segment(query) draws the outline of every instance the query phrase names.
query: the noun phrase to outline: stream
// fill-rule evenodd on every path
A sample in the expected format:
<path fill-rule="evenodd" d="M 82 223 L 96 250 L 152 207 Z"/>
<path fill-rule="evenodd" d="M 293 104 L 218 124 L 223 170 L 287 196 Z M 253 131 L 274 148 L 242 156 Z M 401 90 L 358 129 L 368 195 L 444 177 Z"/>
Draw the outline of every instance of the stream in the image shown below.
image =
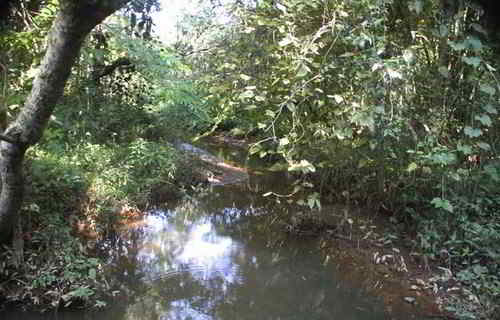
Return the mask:
<path fill-rule="evenodd" d="M 285 190 L 288 183 L 286 174 L 267 171 L 246 160 L 245 151 L 207 145 L 202 147 L 210 151 L 209 160 L 226 159 L 219 165 L 233 169 L 231 184 L 213 183 L 210 188 L 167 209 L 153 211 L 142 220 L 127 226 L 120 235 L 109 239 L 102 245 L 110 251 L 108 266 L 124 283 L 123 288 L 132 298 L 123 301 L 116 299 L 102 312 L 86 312 L 80 311 L 39 314 L 13 310 L 0 312 L 0 320 L 90 319 L 123 320 L 180 320 L 291 319 L 373 320 L 392 319 L 414 319 L 409 315 L 388 314 L 381 300 L 342 276 L 342 266 L 331 260 L 325 261 L 314 238 L 296 238 L 285 233 L 276 218 L 287 214 L 291 209 L 285 203 L 277 204 L 272 197 L 262 197 L 263 192 Z M 194 152 L 205 152 L 197 148 Z"/>

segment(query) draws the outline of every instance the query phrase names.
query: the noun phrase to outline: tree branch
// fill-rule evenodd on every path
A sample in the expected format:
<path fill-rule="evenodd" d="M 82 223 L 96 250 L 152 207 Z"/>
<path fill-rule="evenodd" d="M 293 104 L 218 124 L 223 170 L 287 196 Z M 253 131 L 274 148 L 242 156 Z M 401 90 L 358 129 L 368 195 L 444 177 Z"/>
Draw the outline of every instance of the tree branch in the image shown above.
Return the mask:
<path fill-rule="evenodd" d="M 186 52 L 180 52 L 179 55 L 183 57 L 185 57 L 196 54 L 201 53 L 207 52 L 213 49 L 216 49 L 223 46 L 219 45 L 217 46 L 207 48 L 197 49 L 199 50 L 194 50 Z"/>
<path fill-rule="evenodd" d="M 0 134 L 0 140 L 2 140 L 8 142 L 12 144 L 17 144 L 17 141 L 14 139 L 2 134 Z"/>
<path fill-rule="evenodd" d="M 99 72 L 94 72 L 93 79 L 95 81 L 99 80 L 99 79 L 112 73 L 118 68 L 122 66 L 127 66 L 132 65 L 132 61 L 129 58 L 123 57 L 116 59 L 112 64 L 103 67 L 101 71 Z"/>

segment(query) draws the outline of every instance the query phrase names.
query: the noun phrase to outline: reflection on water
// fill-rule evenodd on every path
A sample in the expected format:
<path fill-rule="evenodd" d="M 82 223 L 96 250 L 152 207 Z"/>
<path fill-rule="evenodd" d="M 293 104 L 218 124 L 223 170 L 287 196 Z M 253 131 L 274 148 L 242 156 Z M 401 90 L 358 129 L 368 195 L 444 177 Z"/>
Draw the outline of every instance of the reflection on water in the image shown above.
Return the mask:
<path fill-rule="evenodd" d="M 111 252 L 109 264 L 114 273 L 121 278 L 129 290 L 135 293 L 130 301 L 113 303 L 106 311 L 98 313 L 86 313 L 78 312 L 40 315 L 11 312 L 0 314 L 0 319 L 55 319 L 172 320 L 297 319 L 368 320 L 387 319 L 382 311 L 382 305 L 365 295 L 361 289 L 352 288 L 336 279 L 337 269 L 330 265 L 324 265 L 313 240 L 297 241 L 269 228 L 273 215 L 283 208 L 272 203 L 253 192 L 258 184 L 267 184 L 254 175 L 249 183 L 235 186 L 219 186 L 203 196 L 187 201 L 168 211 L 151 213 L 142 224 L 136 224 L 118 237 L 109 240 L 106 248 Z"/>
<path fill-rule="evenodd" d="M 249 208 L 220 207 L 215 211 L 212 203 L 206 205 L 214 210 L 207 214 L 203 200 L 194 207 L 188 204 L 177 208 L 165 218 L 152 216 L 148 218 L 145 228 L 149 230 L 143 239 L 138 254 L 140 273 L 144 275 L 143 281 L 148 283 L 147 290 L 128 307 L 123 319 L 160 319 L 165 320 L 188 319 L 212 320 L 219 319 L 385 319 L 380 305 L 364 296 L 361 290 L 345 287 L 336 281 L 331 266 L 323 266 L 312 243 L 295 243 L 291 238 L 285 246 L 269 247 L 270 238 L 283 236 L 258 230 L 269 220 L 266 215 L 251 216 Z M 219 218 L 221 212 L 231 214 L 234 218 L 228 223 Z M 240 192 L 239 197 L 245 197 L 245 192 Z"/>
<path fill-rule="evenodd" d="M 184 272 L 190 272 L 195 280 L 202 281 L 221 275 L 226 282 L 233 283 L 237 276 L 232 268 L 231 257 L 241 249 L 242 245 L 227 236 L 218 235 L 214 226 L 210 222 L 201 220 L 190 223 L 180 232 L 174 228 L 172 224 L 161 218 L 150 216 L 147 224 L 154 230 L 145 241 L 143 250 L 139 252 L 138 258 L 143 266 L 148 266 L 144 273 L 150 282 L 174 277 Z M 167 263 L 158 264 L 154 263 L 157 257 L 161 256 L 165 250 L 172 250 L 173 254 L 172 260 Z M 165 236 L 158 236 L 165 232 Z M 156 269 L 150 269 L 153 265 Z"/>

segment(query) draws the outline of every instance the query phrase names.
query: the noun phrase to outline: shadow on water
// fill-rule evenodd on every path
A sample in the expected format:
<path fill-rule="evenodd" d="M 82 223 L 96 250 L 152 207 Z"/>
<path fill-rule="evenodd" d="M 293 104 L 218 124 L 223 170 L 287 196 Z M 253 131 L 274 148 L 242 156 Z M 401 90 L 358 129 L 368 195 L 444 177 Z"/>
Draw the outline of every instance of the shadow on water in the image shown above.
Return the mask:
<path fill-rule="evenodd" d="M 126 291 L 132 298 L 126 301 L 113 301 L 105 311 L 97 313 L 73 312 L 63 312 L 43 315 L 13 312 L 0 314 L 0 318 L 5 320 L 56 319 L 158 320 L 273 319 L 320 319 L 365 320 L 391 319 L 384 313 L 382 303 L 368 294 L 361 288 L 353 288 L 338 276 L 339 269 L 331 264 L 324 264 L 313 239 L 297 239 L 288 236 L 277 228 L 276 214 L 286 214 L 286 207 L 260 195 L 266 190 L 286 185 L 286 177 L 278 173 L 269 173 L 264 175 L 250 174 L 249 179 L 236 185 L 223 185 L 217 186 L 168 210 L 151 212 L 143 221 L 126 227 L 120 235 L 110 239 L 102 245 L 109 253 L 109 268 L 123 283 L 121 290 Z M 241 161 L 241 154 L 235 154 L 236 161 Z"/>

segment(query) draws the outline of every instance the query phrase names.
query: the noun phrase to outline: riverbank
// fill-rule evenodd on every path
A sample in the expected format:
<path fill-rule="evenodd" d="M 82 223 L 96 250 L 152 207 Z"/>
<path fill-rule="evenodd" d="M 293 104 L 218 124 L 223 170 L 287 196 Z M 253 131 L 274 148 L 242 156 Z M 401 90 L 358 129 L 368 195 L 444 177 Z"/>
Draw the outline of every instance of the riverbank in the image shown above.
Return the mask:
<path fill-rule="evenodd" d="M 348 258 L 340 262 L 340 254 L 355 255 L 360 248 L 350 247 L 347 237 L 355 237 L 354 233 L 343 233 L 349 228 L 340 228 L 341 221 L 330 221 L 336 230 L 302 238 L 284 231 L 286 217 L 293 208 L 261 196 L 265 188 L 277 188 L 276 184 L 287 185 L 281 173 L 274 174 L 238 167 L 234 161 L 232 167 L 215 156 L 207 156 L 203 167 L 206 173 L 212 173 L 217 179 L 213 181 L 211 189 L 187 198 L 169 210 L 158 210 L 144 216 L 130 211 L 115 235 L 109 235 L 99 246 L 106 249 L 108 256 L 106 269 L 111 270 L 115 278 L 122 281 L 121 285 L 109 283 L 116 295 L 108 306 L 121 316 L 115 319 L 127 319 L 125 314 L 138 314 L 147 305 L 146 310 L 155 310 L 150 303 L 156 304 L 156 318 L 171 313 L 172 307 L 181 303 L 183 308 L 173 312 L 177 314 L 195 314 L 192 307 L 197 305 L 198 297 L 203 301 L 204 312 L 210 313 L 215 308 L 227 316 L 221 319 L 235 319 L 228 316 L 235 307 L 222 306 L 235 301 L 243 313 L 235 317 L 244 319 L 244 314 L 261 313 L 271 317 L 308 315 L 322 318 L 338 314 L 359 319 L 386 319 L 385 314 L 395 319 L 413 319 L 416 310 L 386 310 L 390 303 L 380 303 L 383 296 L 372 292 L 364 268 L 352 268 L 358 261 Z M 325 208 L 324 217 L 329 212 L 334 220 L 341 212 L 343 218 L 349 219 L 341 208 Z M 249 313 L 244 308 L 253 306 L 247 299 L 255 304 L 257 309 Z M 118 304 L 113 301 L 122 295 L 127 297 Z M 334 244 L 339 244 L 341 249 L 335 253 Z M 235 181 L 234 176 L 242 177 Z"/>
<path fill-rule="evenodd" d="M 331 261 L 338 265 L 339 271 L 345 281 L 364 288 L 369 294 L 382 298 L 387 315 L 394 315 L 394 319 L 399 319 L 396 315 L 407 314 L 413 315 L 407 319 L 459 319 L 445 308 L 451 297 L 458 295 L 462 288 L 448 275 L 448 270 L 440 267 L 435 262 L 427 260 L 420 254 L 408 247 L 409 239 L 402 238 L 382 217 L 378 217 L 366 209 L 326 206 L 322 210 L 321 216 L 334 215 L 329 221 L 338 227 L 334 231 L 320 236 L 317 242 L 326 261 Z"/>
<path fill-rule="evenodd" d="M 463 303 L 470 295 L 470 291 L 454 277 L 451 269 L 417 252 L 410 235 L 405 235 L 403 226 L 398 226 L 385 216 L 365 208 L 353 208 L 323 204 L 321 210 L 310 213 L 299 208 L 283 204 L 275 204 L 281 210 L 286 207 L 289 213 L 270 218 L 267 223 L 282 235 L 275 234 L 274 241 L 283 241 L 276 246 L 286 247 L 288 240 L 313 242 L 322 264 L 336 266 L 335 275 L 343 285 L 362 289 L 366 294 L 383 301 L 385 313 L 396 319 L 461 319 L 446 309 Z M 56 237 L 55 229 L 46 229 L 55 235 L 35 249 L 27 245 L 24 258 L 34 273 L 27 273 L 25 278 L 15 277 L 11 267 L 1 270 L 14 275 L 7 283 L 13 284 L 8 291 L 4 291 L 5 301 L 16 301 L 20 306 L 43 309 L 69 307 L 103 307 L 120 296 L 134 295 L 130 288 L 125 287 L 115 278 L 106 276 L 106 256 L 122 256 L 121 250 L 131 251 L 130 244 L 121 249 L 115 246 L 121 242 L 130 243 L 129 233 L 144 225 L 147 218 L 142 210 L 128 204 L 112 210 L 113 219 L 103 224 L 99 221 L 79 221 L 76 230 L 64 219 L 51 227 L 60 228 Z M 284 185 L 287 178 L 278 174 L 269 180 L 261 180 L 272 173 L 240 165 L 246 151 L 241 141 L 234 147 L 227 138 L 219 137 L 208 142 L 215 151 L 221 146 L 220 141 L 224 141 L 216 157 L 197 147 L 186 145 L 184 159 L 194 173 L 190 175 L 189 182 L 205 183 L 213 187 L 231 185 L 242 185 L 248 194 L 265 201 L 261 194 L 267 188 L 274 189 Z M 46 265 L 34 262 L 32 257 L 47 252 L 51 245 L 65 249 L 60 253 L 56 252 L 55 258 L 43 260 Z M 164 205 L 176 202 L 175 194 L 159 187 L 156 198 L 165 200 Z M 238 199 L 233 199 L 233 208 L 223 215 L 238 213 L 240 204 Z M 36 288 L 32 285 L 19 288 L 16 284 L 36 281 Z M 104 251 L 96 250 L 103 246 L 111 246 Z M 117 265 L 118 269 L 123 272 L 123 265 Z M 265 203 L 274 201 L 266 197 Z M 77 235 L 84 242 L 72 237 Z M 40 231 L 32 231 L 30 237 Z M 40 281 L 44 281 L 44 292 Z M 9 255 L 4 259 L 12 259 Z"/>
<path fill-rule="evenodd" d="M 26 201 L 22 209 L 22 220 L 13 247 L 2 247 L 0 270 L 0 305 L 11 304 L 21 308 L 41 310 L 68 308 L 102 308 L 119 293 L 120 284 L 106 272 L 107 251 L 100 248 L 102 241 L 115 233 L 122 225 L 141 218 L 148 209 L 157 206 L 165 206 L 180 200 L 192 187 L 206 182 L 191 158 L 167 143 L 148 141 L 140 138 L 128 143 L 111 145 L 86 142 L 65 149 L 56 144 L 43 144 L 29 151 L 26 170 L 29 174 L 27 181 Z"/>
<path fill-rule="evenodd" d="M 443 251 L 441 255 L 432 255 L 424 252 L 418 244 L 418 235 L 412 227 L 403 222 L 398 222 L 392 215 L 388 215 L 383 209 L 377 210 L 357 206 L 353 208 L 329 206 L 326 200 L 322 209 L 312 215 L 320 216 L 317 228 L 312 230 L 313 236 L 319 237 L 318 246 L 326 261 L 336 261 L 343 268 L 342 272 L 347 280 L 352 281 L 354 286 L 362 286 L 370 293 L 383 299 L 389 314 L 413 313 L 415 317 L 435 319 L 491 319 L 497 307 L 494 296 L 480 294 L 477 289 L 487 280 L 478 278 L 479 274 L 470 274 L 471 279 L 476 279 L 479 283 L 465 280 L 468 274 L 467 267 L 452 263 L 452 259 Z M 245 141 L 219 134 L 211 140 L 238 148 L 248 146 Z M 310 225 L 299 231 L 291 234 L 295 237 L 311 236 Z M 283 221 L 283 231 L 288 232 L 296 222 L 288 218 Z M 335 226 L 334 231 L 328 226 Z"/>

